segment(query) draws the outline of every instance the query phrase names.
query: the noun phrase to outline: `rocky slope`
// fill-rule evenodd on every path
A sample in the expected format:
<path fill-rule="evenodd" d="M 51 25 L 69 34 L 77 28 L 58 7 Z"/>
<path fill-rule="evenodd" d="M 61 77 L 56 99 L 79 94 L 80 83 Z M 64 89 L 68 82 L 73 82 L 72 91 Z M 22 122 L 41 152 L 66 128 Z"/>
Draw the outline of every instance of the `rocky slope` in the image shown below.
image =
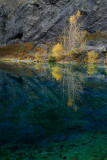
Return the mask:
<path fill-rule="evenodd" d="M 65 26 L 68 19 L 70 15 L 71 15 L 79 10 L 80 10 L 84 17 L 85 21 L 85 28 L 90 32 L 94 32 L 98 30 L 100 30 L 104 32 L 107 32 L 107 1 L 105 0 L 29 0 L 0 0 L 0 46 L 11 44 L 17 42 L 24 42 L 35 41 L 35 43 L 37 43 L 44 40 L 48 40 L 59 35 L 62 31 L 63 30 L 63 26 Z"/>

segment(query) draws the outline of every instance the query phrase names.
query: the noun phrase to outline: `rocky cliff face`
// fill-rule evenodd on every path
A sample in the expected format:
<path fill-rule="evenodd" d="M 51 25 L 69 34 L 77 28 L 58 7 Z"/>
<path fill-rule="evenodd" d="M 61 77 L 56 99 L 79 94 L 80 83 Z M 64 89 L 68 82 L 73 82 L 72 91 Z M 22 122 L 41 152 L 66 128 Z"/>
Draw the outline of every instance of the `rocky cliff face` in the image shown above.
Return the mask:
<path fill-rule="evenodd" d="M 63 27 L 65 26 L 68 19 L 70 15 L 77 12 L 77 10 L 80 10 L 84 17 L 85 21 L 85 28 L 90 32 L 94 32 L 98 30 L 100 30 L 104 32 L 107 32 L 107 0 L 0 0 L 0 46 L 9 44 L 10 43 L 35 41 L 36 44 L 42 40 L 46 40 L 59 35 L 62 31 Z"/>

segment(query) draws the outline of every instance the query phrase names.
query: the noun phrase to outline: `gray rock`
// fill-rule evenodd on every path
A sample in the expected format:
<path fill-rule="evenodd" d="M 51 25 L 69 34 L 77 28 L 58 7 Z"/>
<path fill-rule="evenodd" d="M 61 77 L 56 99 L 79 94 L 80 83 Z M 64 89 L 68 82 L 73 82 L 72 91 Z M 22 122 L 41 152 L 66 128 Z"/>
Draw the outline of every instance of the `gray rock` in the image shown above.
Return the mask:
<path fill-rule="evenodd" d="M 87 42 L 87 45 L 90 46 L 95 46 L 96 45 L 95 41 L 91 40 Z"/>
<path fill-rule="evenodd" d="M 90 51 L 93 50 L 98 52 L 99 54 L 99 52 L 104 53 L 106 53 L 107 51 L 107 45 L 101 45 L 99 46 L 87 46 L 85 47 L 86 51 Z"/>
<path fill-rule="evenodd" d="M 36 41 L 36 44 L 40 42 L 41 40 L 45 40 L 45 41 L 58 36 L 62 31 L 64 26 L 66 26 L 69 16 L 75 13 L 79 10 L 80 10 L 83 15 L 84 19 L 85 19 L 84 28 L 93 33 L 94 32 L 98 30 L 100 30 L 103 32 L 107 32 L 107 0 L 55 0 L 0 0 L 0 46 L 1 46 L 9 44 L 16 43 L 16 41 L 21 42 L 19 41 L 25 42 Z"/>
<path fill-rule="evenodd" d="M 87 42 L 85 47 L 86 51 L 90 51 L 93 50 L 97 52 L 102 56 L 105 56 L 105 54 L 107 51 L 107 40 L 100 38 L 102 39 L 99 39 L 96 41 L 91 40 Z"/>

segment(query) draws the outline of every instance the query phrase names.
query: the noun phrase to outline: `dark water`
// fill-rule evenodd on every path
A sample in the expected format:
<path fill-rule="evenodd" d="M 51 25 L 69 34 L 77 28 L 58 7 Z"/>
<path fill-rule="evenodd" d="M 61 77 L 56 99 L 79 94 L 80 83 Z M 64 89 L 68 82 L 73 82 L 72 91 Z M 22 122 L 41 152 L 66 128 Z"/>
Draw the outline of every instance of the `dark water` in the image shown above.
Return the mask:
<path fill-rule="evenodd" d="M 63 159 L 74 160 L 107 160 L 107 66 L 103 66 L 68 64 L 46 64 L 36 63 L 32 64 L 0 63 L 0 160 L 33 160 L 31 159 L 39 160 L 43 159 L 50 160 L 59 160 Z"/>

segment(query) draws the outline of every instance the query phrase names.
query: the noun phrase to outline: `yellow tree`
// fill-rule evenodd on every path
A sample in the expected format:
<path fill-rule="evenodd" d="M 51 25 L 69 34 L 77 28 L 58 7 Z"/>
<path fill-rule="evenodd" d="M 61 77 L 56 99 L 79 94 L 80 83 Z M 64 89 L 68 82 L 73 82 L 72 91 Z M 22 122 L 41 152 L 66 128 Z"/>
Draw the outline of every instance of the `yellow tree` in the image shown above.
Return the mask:
<path fill-rule="evenodd" d="M 85 43 L 85 41 L 86 31 L 82 31 L 81 28 L 81 18 L 82 16 L 79 10 L 76 15 L 71 16 L 69 20 L 70 21 L 70 25 L 68 33 L 69 38 L 68 41 L 68 50 L 70 51 L 75 49 L 81 47 L 81 44 Z"/>
<path fill-rule="evenodd" d="M 93 50 L 91 51 L 89 51 L 88 54 L 88 58 L 87 62 L 92 64 L 97 62 L 98 58 L 98 53 Z"/>
<path fill-rule="evenodd" d="M 61 43 L 58 43 L 53 47 L 52 52 L 52 57 L 58 58 L 64 53 L 64 49 Z"/>

